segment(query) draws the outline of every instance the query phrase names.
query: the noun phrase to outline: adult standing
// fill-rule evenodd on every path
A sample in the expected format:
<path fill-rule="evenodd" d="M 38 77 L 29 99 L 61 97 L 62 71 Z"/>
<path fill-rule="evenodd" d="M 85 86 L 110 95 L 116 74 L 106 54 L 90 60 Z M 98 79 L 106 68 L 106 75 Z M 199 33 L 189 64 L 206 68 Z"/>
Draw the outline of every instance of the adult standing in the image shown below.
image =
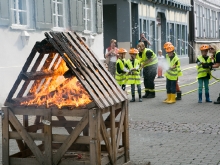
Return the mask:
<path fill-rule="evenodd" d="M 106 60 L 107 58 L 109 62 L 108 63 L 108 70 L 111 74 L 114 78 L 115 77 L 116 67 L 116 63 L 118 56 L 118 48 L 116 46 L 116 41 L 117 40 L 113 39 L 110 41 L 110 45 L 106 50 L 106 55 L 105 53 Z"/>
<path fill-rule="evenodd" d="M 146 48 L 150 47 L 148 46 L 152 44 L 148 41 L 150 40 L 147 40 L 144 33 L 141 33 L 140 36 L 140 38 L 139 42 L 143 42 L 145 46 L 145 48 Z"/>
<path fill-rule="evenodd" d="M 145 48 L 145 46 L 143 42 L 139 42 L 137 46 L 139 53 L 138 53 L 136 58 L 140 61 L 141 64 L 141 68 L 143 68 L 144 83 L 145 89 L 145 96 L 144 94 L 143 98 L 154 98 L 155 96 L 155 87 L 154 80 L 156 76 L 157 72 L 158 59 L 156 55 L 151 49 L 147 48 Z"/>
<path fill-rule="evenodd" d="M 210 44 L 209 47 L 209 53 L 213 54 L 212 55 L 212 57 L 211 57 L 214 63 L 214 65 L 212 65 L 212 68 L 218 68 L 220 65 L 220 48 L 219 50 L 215 44 Z M 218 100 L 213 103 L 215 104 L 220 104 L 220 93 L 219 96 L 217 99 Z"/>

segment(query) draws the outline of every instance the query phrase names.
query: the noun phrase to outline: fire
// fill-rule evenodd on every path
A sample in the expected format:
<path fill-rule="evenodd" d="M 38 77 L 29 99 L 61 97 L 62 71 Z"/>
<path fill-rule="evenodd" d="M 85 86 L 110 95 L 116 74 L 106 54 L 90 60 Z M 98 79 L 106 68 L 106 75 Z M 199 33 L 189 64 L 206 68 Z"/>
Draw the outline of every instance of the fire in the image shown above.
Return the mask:
<path fill-rule="evenodd" d="M 92 101 L 88 93 L 87 92 L 75 76 L 68 78 L 67 79 L 62 76 L 68 69 L 65 62 L 62 60 L 59 65 L 54 74 L 52 78 L 46 78 L 43 82 L 41 81 L 34 84 L 34 86 L 30 89 L 29 94 L 30 96 L 34 96 L 33 99 L 27 101 L 21 102 L 21 105 L 24 105 L 29 106 L 27 105 L 44 106 L 49 107 L 55 104 L 58 108 L 62 108 L 64 106 L 75 107 L 79 107 L 84 106 L 91 102 Z"/>

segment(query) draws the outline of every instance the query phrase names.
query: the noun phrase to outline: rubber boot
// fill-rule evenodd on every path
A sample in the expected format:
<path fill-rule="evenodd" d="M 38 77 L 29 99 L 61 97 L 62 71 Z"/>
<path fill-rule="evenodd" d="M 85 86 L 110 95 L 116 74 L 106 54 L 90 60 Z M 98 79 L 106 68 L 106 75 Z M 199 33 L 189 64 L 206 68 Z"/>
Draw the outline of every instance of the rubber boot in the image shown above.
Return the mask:
<path fill-rule="evenodd" d="M 199 98 L 198 103 L 202 103 L 202 93 L 199 93 Z"/>
<path fill-rule="evenodd" d="M 176 101 L 175 97 L 176 99 L 176 94 L 171 94 L 171 99 L 168 101 L 166 102 L 169 104 L 175 103 Z"/>
<path fill-rule="evenodd" d="M 219 96 L 217 99 L 218 100 L 213 103 L 215 104 L 220 104 L 220 93 Z"/>
<path fill-rule="evenodd" d="M 168 102 L 171 98 L 171 94 L 167 94 L 167 98 L 162 102 L 167 103 L 167 100 Z"/>
<path fill-rule="evenodd" d="M 183 92 L 179 91 L 175 94 L 177 95 L 176 100 L 181 100 L 181 97 L 182 93 Z"/>
<path fill-rule="evenodd" d="M 155 92 L 149 92 L 148 96 L 146 97 L 149 98 L 155 98 Z"/>
<path fill-rule="evenodd" d="M 140 94 L 139 97 L 139 102 L 142 102 L 142 98 Z"/>
<path fill-rule="evenodd" d="M 209 93 L 205 93 L 206 101 L 206 102 L 211 103 L 213 101 L 210 100 Z"/>
<path fill-rule="evenodd" d="M 132 95 L 132 100 L 131 98 L 130 102 L 135 102 L 135 95 Z"/>
<path fill-rule="evenodd" d="M 147 98 L 148 94 L 149 96 L 149 91 L 147 91 L 146 90 L 145 95 L 142 96 L 142 98 Z"/>

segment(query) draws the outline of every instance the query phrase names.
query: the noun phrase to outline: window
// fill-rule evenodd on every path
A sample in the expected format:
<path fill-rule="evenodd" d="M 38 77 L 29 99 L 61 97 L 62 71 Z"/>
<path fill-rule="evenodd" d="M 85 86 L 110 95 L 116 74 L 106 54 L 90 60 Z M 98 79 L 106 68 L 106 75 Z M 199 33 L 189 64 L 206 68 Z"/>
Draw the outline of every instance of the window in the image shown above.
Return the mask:
<path fill-rule="evenodd" d="M 149 31 L 150 29 L 149 34 L 149 40 L 152 45 L 151 48 L 154 52 L 156 51 L 155 42 L 155 35 L 156 37 L 155 32 L 155 21 L 150 20 L 150 26 Z"/>
<path fill-rule="evenodd" d="M 200 21 L 199 28 L 199 33 L 200 33 L 199 37 L 203 37 L 203 8 L 204 7 L 200 6 L 199 17 Z"/>
<path fill-rule="evenodd" d="M 59 27 L 57 28 L 63 28 L 64 26 L 64 5 L 63 0 L 53 0 L 53 25 L 55 28 Z"/>
<path fill-rule="evenodd" d="M 211 15 L 212 19 L 211 17 L 212 21 L 211 23 L 212 29 L 212 38 L 216 38 L 216 12 L 214 11 L 212 11 L 212 17 Z"/>
<path fill-rule="evenodd" d="M 207 34 L 208 34 L 207 37 L 210 38 L 211 36 L 211 30 L 210 26 L 211 28 L 210 21 L 211 23 L 210 18 L 210 9 L 207 9 L 207 27 L 208 25 Z"/>
<path fill-rule="evenodd" d="M 23 27 L 27 27 L 28 25 L 28 3 L 27 5 L 28 1 L 26 0 L 12 0 L 12 5 L 11 9 L 12 15 L 11 13 L 12 17 L 12 26 Z"/>
<path fill-rule="evenodd" d="M 92 3 L 91 5 L 92 1 L 90 0 L 84 0 L 84 26 L 85 24 L 84 30 L 85 28 L 84 32 L 86 33 L 87 32 L 91 32 L 92 30 L 92 23 L 91 19 L 92 13 Z"/>

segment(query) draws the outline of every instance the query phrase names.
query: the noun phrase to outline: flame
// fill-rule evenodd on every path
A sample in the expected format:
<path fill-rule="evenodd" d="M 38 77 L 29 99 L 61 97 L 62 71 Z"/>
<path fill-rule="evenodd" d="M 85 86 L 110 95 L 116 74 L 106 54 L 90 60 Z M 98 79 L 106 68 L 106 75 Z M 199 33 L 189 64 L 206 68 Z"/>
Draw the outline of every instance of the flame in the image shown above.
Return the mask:
<path fill-rule="evenodd" d="M 66 79 L 62 76 L 68 69 L 65 62 L 62 60 L 60 64 L 54 73 L 53 77 L 51 78 L 46 78 L 43 83 L 40 81 L 35 81 L 34 85 L 32 87 L 29 92 L 29 95 L 35 97 L 32 99 L 27 101 L 21 102 L 21 105 L 26 105 L 26 106 L 30 105 L 41 106 L 43 105 L 47 107 L 55 105 L 59 108 L 61 108 L 64 106 L 77 107 L 84 106 L 92 101 L 89 95 L 82 85 L 81 84 L 76 77 L 73 77 Z"/>

